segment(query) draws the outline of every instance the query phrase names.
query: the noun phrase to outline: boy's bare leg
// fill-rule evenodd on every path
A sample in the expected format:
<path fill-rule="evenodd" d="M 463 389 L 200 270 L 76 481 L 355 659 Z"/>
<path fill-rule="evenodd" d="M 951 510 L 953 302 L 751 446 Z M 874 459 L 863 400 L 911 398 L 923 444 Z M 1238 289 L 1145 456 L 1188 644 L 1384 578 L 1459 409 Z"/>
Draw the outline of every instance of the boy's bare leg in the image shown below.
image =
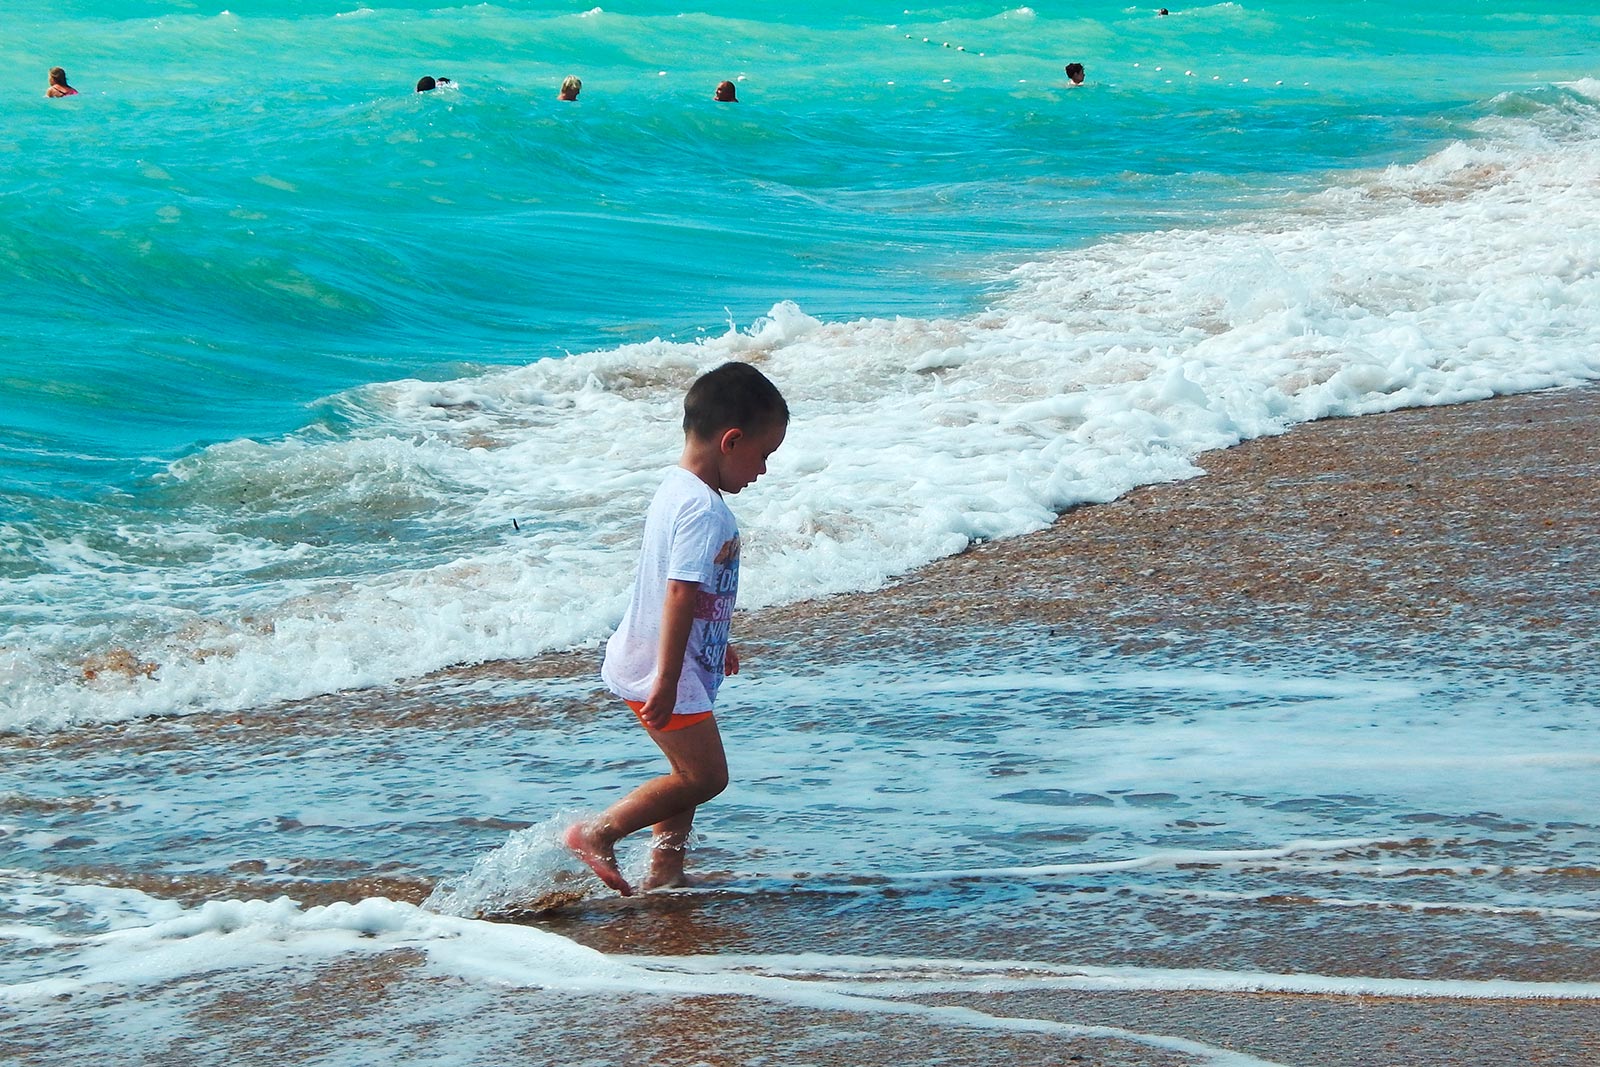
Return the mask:
<path fill-rule="evenodd" d="M 616 841 L 646 826 L 658 827 L 658 841 L 680 837 L 679 849 L 661 848 L 654 850 L 651 875 L 645 887 L 655 889 L 667 884 L 681 884 L 683 859 L 682 844 L 686 843 L 696 807 L 718 795 L 726 786 L 728 778 L 726 759 L 715 717 L 676 731 L 646 730 L 671 764 L 671 772 L 643 784 L 594 821 L 571 826 L 564 837 L 568 847 L 610 887 L 627 896 L 633 891 L 617 868 L 613 850 Z M 657 881 L 657 861 L 663 874 L 669 881 Z"/>
<path fill-rule="evenodd" d="M 693 884 L 684 871 L 687 845 L 692 830 L 694 808 L 654 824 L 650 872 L 642 888 L 647 891 L 666 888 L 676 888 Z"/>

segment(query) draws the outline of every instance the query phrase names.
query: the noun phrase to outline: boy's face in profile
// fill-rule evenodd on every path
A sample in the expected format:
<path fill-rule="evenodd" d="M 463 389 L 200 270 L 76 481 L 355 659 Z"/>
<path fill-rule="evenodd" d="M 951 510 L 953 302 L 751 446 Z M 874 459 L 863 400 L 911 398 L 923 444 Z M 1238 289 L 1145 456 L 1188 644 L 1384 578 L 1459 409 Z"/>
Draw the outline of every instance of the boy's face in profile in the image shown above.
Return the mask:
<path fill-rule="evenodd" d="M 786 434 L 787 424 L 780 422 L 752 432 L 736 428 L 725 431 L 720 441 L 719 473 L 722 491 L 736 494 L 766 473 L 768 460 L 782 443 Z"/>

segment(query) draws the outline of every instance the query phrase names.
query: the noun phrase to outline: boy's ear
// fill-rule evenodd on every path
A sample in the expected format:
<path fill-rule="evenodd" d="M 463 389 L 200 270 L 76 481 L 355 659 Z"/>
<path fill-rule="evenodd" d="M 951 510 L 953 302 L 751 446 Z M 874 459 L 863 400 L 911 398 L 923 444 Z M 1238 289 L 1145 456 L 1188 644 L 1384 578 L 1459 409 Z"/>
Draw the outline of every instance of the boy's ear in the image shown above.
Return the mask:
<path fill-rule="evenodd" d="M 724 454 L 729 453 L 737 442 L 745 436 L 741 428 L 733 427 L 726 430 L 719 439 L 719 450 Z"/>

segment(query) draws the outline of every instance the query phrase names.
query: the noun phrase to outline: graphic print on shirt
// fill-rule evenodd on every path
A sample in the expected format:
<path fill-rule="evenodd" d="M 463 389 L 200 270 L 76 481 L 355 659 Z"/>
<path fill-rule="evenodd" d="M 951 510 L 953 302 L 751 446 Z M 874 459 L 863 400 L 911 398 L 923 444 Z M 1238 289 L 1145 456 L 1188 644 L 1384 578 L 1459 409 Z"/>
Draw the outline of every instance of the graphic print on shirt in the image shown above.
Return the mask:
<path fill-rule="evenodd" d="M 714 558 L 711 581 L 702 586 L 697 597 L 694 615 L 696 627 L 701 628 L 702 640 L 697 643 L 696 658 L 700 666 L 720 682 L 725 670 L 725 659 L 738 584 L 740 540 L 737 535 L 723 544 Z"/>

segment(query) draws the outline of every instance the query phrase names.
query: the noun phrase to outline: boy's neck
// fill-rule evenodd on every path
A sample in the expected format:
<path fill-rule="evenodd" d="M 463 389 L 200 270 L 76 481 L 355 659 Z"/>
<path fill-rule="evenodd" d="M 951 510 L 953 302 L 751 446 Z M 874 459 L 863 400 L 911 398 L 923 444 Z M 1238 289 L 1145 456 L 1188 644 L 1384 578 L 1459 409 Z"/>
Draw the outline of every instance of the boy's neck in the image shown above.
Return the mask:
<path fill-rule="evenodd" d="M 720 462 L 720 450 L 716 442 L 705 442 L 691 436 L 686 439 L 683 451 L 678 462 L 679 466 L 694 475 L 716 492 L 722 493 Z"/>

